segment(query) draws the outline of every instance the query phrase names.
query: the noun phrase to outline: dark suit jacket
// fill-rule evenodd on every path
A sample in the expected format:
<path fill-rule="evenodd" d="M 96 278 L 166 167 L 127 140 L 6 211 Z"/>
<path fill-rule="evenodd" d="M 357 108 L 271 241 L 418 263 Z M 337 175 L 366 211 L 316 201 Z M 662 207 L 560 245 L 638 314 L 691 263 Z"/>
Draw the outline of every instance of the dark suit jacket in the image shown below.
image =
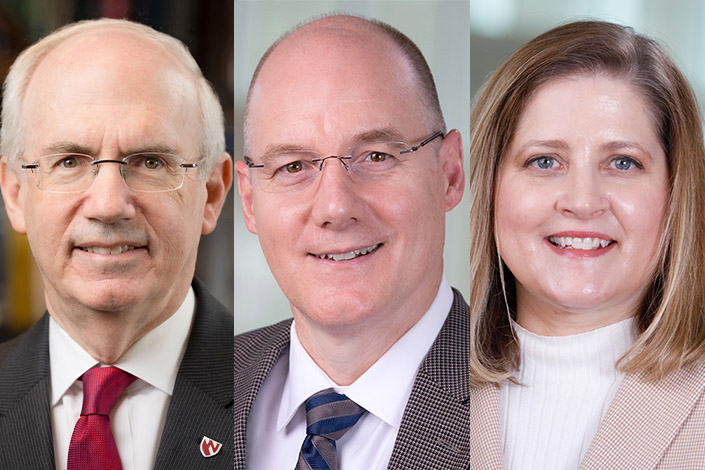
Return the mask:
<path fill-rule="evenodd" d="M 469 465 L 470 430 L 469 409 L 470 382 L 469 371 L 469 350 L 470 332 L 468 307 L 459 292 L 454 290 L 454 300 L 448 317 L 422 364 L 417 374 L 388 466 L 389 470 L 447 470 L 466 469 Z M 234 470 L 246 469 L 246 441 L 248 416 L 254 401 L 268 373 L 278 358 L 288 349 L 291 319 L 268 327 L 235 337 L 235 389 Z"/>
<path fill-rule="evenodd" d="M 178 372 L 154 468 L 167 470 L 180 469 L 199 470 L 232 469 L 232 390 L 233 376 L 231 367 L 233 316 L 194 279 L 193 285 L 197 308 L 187 347 Z M 0 345 L 0 469 L 26 469 L 39 470 L 55 468 L 50 406 L 49 317 L 46 313 L 30 330 L 12 341 Z M 207 459 L 200 454 L 199 445 L 204 435 L 224 444 L 219 453 Z"/>

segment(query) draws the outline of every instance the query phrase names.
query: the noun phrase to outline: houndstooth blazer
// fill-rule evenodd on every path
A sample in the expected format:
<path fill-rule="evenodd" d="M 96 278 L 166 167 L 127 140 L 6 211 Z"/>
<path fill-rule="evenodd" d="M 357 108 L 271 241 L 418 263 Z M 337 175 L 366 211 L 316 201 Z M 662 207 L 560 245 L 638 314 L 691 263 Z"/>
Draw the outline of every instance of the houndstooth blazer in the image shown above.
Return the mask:
<path fill-rule="evenodd" d="M 448 317 L 422 364 L 417 374 L 388 466 L 389 470 L 411 470 L 467 469 L 469 463 L 470 433 L 469 410 L 469 316 L 468 307 L 460 293 L 454 290 L 454 300 Z M 248 416 L 254 401 L 267 375 L 278 358 L 288 349 L 291 319 L 268 327 L 235 337 L 234 361 L 235 365 L 235 385 L 234 470 L 244 470 L 246 466 L 246 441 Z"/>
<path fill-rule="evenodd" d="M 705 361 L 672 373 L 663 380 L 656 383 L 645 382 L 641 374 L 627 374 L 605 416 L 580 466 L 580 470 L 624 469 L 655 470 L 684 470 L 705 469 Z M 500 391 L 497 385 L 488 384 L 471 389 L 471 452 L 470 465 L 471 469 L 500 470 L 503 466 Z"/>

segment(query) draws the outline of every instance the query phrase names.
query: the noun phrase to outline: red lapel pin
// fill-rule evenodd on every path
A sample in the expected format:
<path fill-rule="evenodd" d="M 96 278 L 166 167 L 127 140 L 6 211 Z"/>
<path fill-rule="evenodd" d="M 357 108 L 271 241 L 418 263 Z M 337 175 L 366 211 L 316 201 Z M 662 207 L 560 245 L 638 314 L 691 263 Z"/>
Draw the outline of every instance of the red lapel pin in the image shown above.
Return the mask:
<path fill-rule="evenodd" d="M 202 455 L 207 458 L 207 457 L 211 457 L 215 455 L 220 451 L 222 447 L 221 443 L 214 440 L 205 436 L 204 435 L 199 446 Z"/>

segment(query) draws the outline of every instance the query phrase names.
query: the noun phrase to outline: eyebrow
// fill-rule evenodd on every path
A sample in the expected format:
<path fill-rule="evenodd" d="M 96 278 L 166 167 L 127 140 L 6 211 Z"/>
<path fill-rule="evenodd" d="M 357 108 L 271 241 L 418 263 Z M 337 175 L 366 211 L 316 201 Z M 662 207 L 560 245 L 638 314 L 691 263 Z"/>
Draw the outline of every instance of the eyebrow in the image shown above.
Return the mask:
<path fill-rule="evenodd" d="M 569 150 L 569 145 L 565 141 L 558 139 L 553 139 L 549 140 L 532 140 L 523 145 L 519 150 L 520 153 L 531 147 L 545 147 L 558 150 Z"/>
<path fill-rule="evenodd" d="M 396 129 L 392 127 L 385 127 L 383 128 L 373 129 L 360 132 L 354 135 L 350 140 L 353 146 L 367 143 L 382 142 L 405 142 L 403 135 Z M 302 151 L 307 151 L 316 152 L 310 148 L 295 144 L 283 144 L 278 144 L 268 145 L 265 149 L 264 154 L 260 157 L 262 161 L 265 161 L 274 154 L 280 153 Z"/>
<path fill-rule="evenodd" d="M 627 149 L 636 149 L 651 157 L 651 153 L 642 145 L 637 142 L 622 140 L 615 140 L 604 144 L 599 148 L 603 151 L 610 151 L 612 152 Z M 531 140 L 521 147 L 520 153 L 531 147 L 542 147 L 559 150 L 569 150 L 570 146 L 565 141 L 558 139 L 551 139 L 549 140 Z"/>
<path fill-rule="evenodd" d="M 83 154 L 95 157 L 97 157 L 95 150 L 85 146 L 72 142 L 66 141 L 51 144 L 43 148 L 43 155 L 58 154 L 64 153 Z M 124 156 L 135 154 L 170 154 L 179 155 L 179 153 L 171 146 L 160 144 L 150 146 L 136 147 L 120 153 Z"/>
<path fill-rule="evenodd" d="M 637 149 L 645 154 L 650 157 L 651 153 L 645 147 L 640 144 L 636 142 L 628 141 L 614 141 L 606 143 L 602 146 L 602 150 L 609 151 L 617 151 L 625 149 Z"/>

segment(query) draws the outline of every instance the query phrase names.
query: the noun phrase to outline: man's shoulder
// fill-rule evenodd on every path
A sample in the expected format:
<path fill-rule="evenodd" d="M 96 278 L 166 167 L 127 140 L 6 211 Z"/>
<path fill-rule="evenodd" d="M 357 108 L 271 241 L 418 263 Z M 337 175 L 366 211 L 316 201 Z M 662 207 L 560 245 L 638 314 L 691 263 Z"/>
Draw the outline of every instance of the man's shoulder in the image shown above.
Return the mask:
<path fill-rule="evenodd" d="M 40 346 L 44 345 L 48 345 L 48 317 L 43 317 L 38 321 L 27 331 L 7 341 L 0 343 L 0 372 L 10 362 L 16 360 L 23 360 L 28 353 L 36 353 L 40 351 Z"/>
<path fill-rule="evenodd" d="M 198 322 L 203 324 L 203 326 L 216 331 L 220 331 L 224 334 L 231 334 L 234 330 L 234 323 L 233 314 L 227 310 L 225 306 L 211 294 L 199 279 L 194 278 L 192 284 L 196 298 L 197 306 L 197 316 Z"/>
<path fill-rule="evenodd" d="M 21 344 L 24 340 L 23 336 L 27 335 L 24 333 L 14 338 L 1 343 L 0 344 L 0 369 L 1 371 L 9 359 L 14 353 L 17 348 L 18 344 Z"/>
<path fill-rule="evenodd" d="M 289 341 L 289 336 L 292 319 L 288 319 L 269 326 L 244 333 L 235 336 L 234 341 L 235 356 L 236 360 L 254 359 L 263 355 L 272 350 L 282 348 L 288 345 Z"/>

